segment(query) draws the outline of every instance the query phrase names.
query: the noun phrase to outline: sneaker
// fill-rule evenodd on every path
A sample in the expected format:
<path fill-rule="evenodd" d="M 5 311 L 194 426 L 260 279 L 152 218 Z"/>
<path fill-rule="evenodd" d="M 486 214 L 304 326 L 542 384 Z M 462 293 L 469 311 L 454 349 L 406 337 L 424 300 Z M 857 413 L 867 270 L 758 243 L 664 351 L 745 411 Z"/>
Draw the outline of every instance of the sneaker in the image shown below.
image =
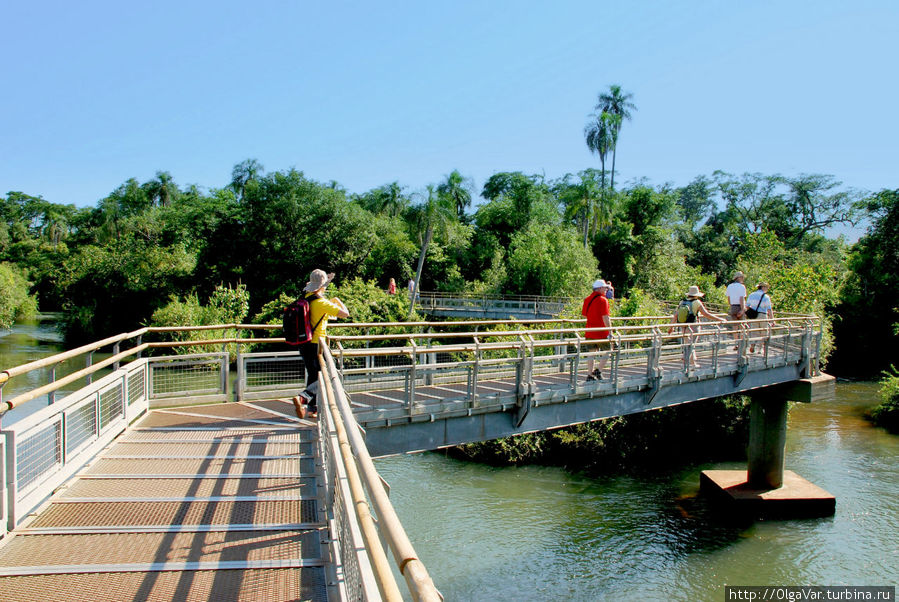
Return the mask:
<path fill-rule="evenodd" d="M 301 419 L 305 419 L 307 411 L 306 406 L 308 404 L 312 401 L 312 396 L 304 390 L 303 392 L 293 398 L 293 402 L 297 416 Z"/>
<path fill-rule="evenodd" d="M 589 382 L 596 381 L 596 378 L 594 374 L 592 373 L 586 377 L 586 382 Z"/>
<path fill-rule="evenodd" d="M 309 407 L 308 410 L 308 416 L 310 420 L 315 420 L 318 416 L 318 411 L 317 407 Z"/>
<path fill-rule="evenodd" d="M 600 370 L 598 368 L 593 371 L 593 375 L 595 378 L 595 380 L 601 381 L 603 380 L 603 376 Z"/>

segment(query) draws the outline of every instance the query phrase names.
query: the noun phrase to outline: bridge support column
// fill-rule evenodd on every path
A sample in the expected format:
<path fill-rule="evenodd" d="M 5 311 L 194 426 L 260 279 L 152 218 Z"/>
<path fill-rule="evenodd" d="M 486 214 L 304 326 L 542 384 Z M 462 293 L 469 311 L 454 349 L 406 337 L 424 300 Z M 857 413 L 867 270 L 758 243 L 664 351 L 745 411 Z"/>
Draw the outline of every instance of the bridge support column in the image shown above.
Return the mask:
<path fill-rule="evenodd" d="M 769 387 L 754 393 L 750 408 L 750 427 L 747 470 L 703 470 L 700 477 L 701 491 L 725 503 L 734 512 L 759 516 L 792 518 L 830 516 L 835 513 L 835 497 L 792 471 L 784 469 L 788 400 L 805 401 L 826 398 L 827 392 L 833 390 L 833 378 L 826 375 L 783 386 Z"/>
<path fill-rule="evenodd" d="M 788 400 L 781 398 L 766 399 L 757 395 L 752 401 L 750 408 L 750 425 L 747 480 L 750 486 L 759 489 L 775 489 L 783 486 L 784 468 L 784 454 L 786 439 Z"/>

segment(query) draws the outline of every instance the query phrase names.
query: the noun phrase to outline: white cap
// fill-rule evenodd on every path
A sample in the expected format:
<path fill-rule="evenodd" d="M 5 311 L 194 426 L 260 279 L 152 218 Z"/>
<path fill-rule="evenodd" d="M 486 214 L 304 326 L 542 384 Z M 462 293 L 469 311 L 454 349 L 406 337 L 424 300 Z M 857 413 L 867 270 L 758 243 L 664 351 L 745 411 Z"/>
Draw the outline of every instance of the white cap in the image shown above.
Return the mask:
<path fill-rule="evenodd" d="M 608 287 L 606 283 L 603 279 L 599 279 L 595 281 L 594 282 L 592 287 L 595 291 L 596 290 Z"/>

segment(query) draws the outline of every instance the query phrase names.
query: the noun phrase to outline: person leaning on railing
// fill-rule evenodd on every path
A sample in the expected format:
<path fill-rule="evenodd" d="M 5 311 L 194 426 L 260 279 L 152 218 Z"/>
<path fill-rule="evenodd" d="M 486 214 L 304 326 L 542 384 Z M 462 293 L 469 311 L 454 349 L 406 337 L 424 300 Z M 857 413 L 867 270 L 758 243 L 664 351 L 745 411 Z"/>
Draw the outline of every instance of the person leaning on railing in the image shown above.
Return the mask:
<path fill-rule="evenodd" d="M 725 322 L 723 318 L 711 314 L 706 308 L 701 299 L 704 295 L 696 285 L 691 285 L 685 297 L 676 308 L 670 323 L 680 326 L 682 333 L 682 345 L 684 345 L 684 369 L 699 369 L 695 348 L 690 349 L 689 345 L 693 342 L 695 332 L 692 325 L 698 322 L 699 315 L 714 321 Z M 675 327 L 671 325 L 668 330 L 669 335 Z"/>
<path fill-rule="evenodd" d="M 318 379 L 320 370 L 320 365 L 318 355 L 318 344 L 321 337 L 326 335 L 326 328 L 329 318 L 345 318 L 350 316 L 349 311 L 341 300 L 336 297 L 328 299 L 324 296 L 324 290 L 334 277 L 334 273 L 326 274 L 322 269 L 315 269 L 311 273 L 309 282 L 304 286 L 305 298 L 309 301 L 310 313 L 310 324 L 315 325 L 310 341 L 299 345 L 299 351 L 303 359 L 306 373 L 306 387 L 300 394 L 293 398 L 295 409 L 299 418 L 305 418 L 308 412 L 311 418 L 315 418 L 317 414 Z"/>

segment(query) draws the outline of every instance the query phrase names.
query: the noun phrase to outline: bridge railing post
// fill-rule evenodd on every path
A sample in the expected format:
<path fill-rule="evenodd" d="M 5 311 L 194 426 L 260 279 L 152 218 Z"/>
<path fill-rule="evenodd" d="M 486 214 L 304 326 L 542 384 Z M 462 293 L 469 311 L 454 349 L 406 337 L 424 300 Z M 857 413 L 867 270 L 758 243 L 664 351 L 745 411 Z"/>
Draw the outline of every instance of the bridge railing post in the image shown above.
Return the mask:
<path fill-rule="evenodd" d="M 413 413 L 417 374 L 417 347 L 414 339 L 410 337 L 409 341 L 411 348 L 411 365 L 408 372 L 407 390 L 408 394 L 408 407 L 407 405 L 408 415 L 411 417 Z"/>
<path fill-rule="evenodd" d="M 612 357 L 612 365 L 611 376 L 614 388 L 614 393 L 617 395 L 619 391 L 619 370 L 623 343 L 621 338 L 621 334 L 617 331 L 613 331 L 612 334 L 614 349 L 614 353 Z"/>
<path fill-rule="evenodd" d="M 473 339 L 475 347 L 475 360 L 470 373 L 470 387 L 468 392 L 471 405 L 471 407 L 475 407 L 477 403 L 478 397 L 477 391 L 478 385 L 479 370 L 481 358 L 481 352 L 479 338 L 475 336 Z"/>

